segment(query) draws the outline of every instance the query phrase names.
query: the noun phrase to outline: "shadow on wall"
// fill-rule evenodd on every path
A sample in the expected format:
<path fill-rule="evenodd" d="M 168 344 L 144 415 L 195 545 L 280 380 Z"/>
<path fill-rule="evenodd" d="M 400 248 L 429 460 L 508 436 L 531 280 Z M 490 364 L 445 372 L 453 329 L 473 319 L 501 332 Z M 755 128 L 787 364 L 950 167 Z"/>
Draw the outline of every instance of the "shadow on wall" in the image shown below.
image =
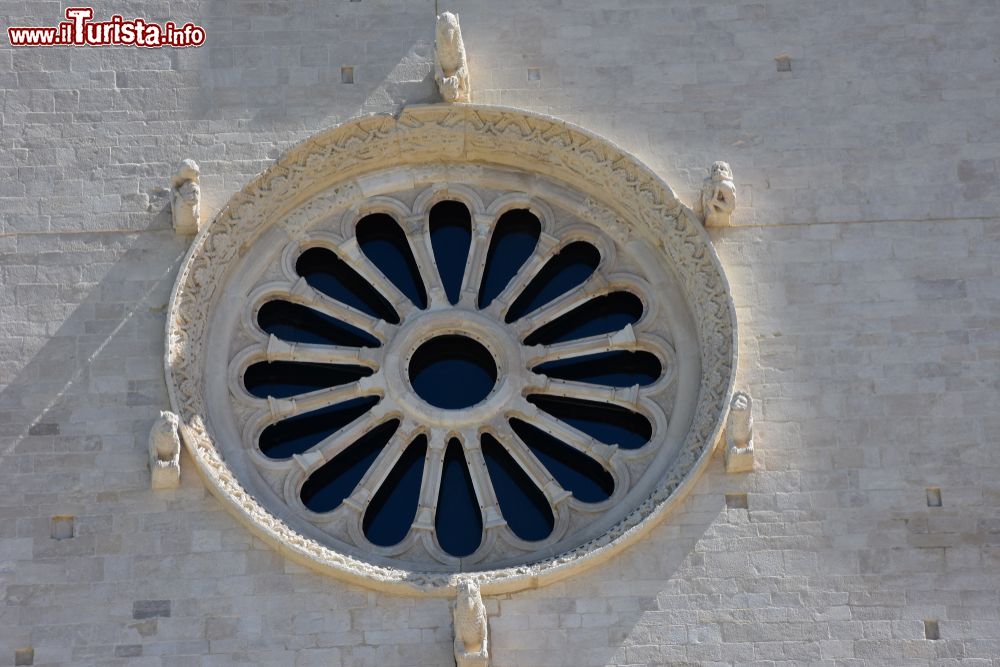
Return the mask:
<path fill-rule="evenodd" d="M 178 108 L 192 120 L 204 120 L 248 118 L 262 128 L 317 130 L 361 114 L 397 110 L 407 104 L 440 101 L 433 78 L 434 4 L 416 3 L 387 12 L 383 5 L 351 2 L 314 5 L 292 3 L 267 5 L 263 15 L 247 16 L 242 5 L 214 3 L 203 18 L 207 34 L 205 46 L 176 53 L 175 68 L 197 71 L 196 87 L 178 88 Z"/>
<path fill-rule="evenodd" d="M 15 360 L 2 366 L 0 398 L 0 468 L 26 474 L 11 476 L 5 486 L 8 492 L 36 493 L 40 489 L 60 495 L 60 503 L 100 491 L 148 488 L 145 439 L 154 416 L 168 405 L 163 377 L 164 319 L 170 290 L 189 241 L 168 231 L 139 233 L 23 234 L 16 237 L 17 252 L 6 257 L 7 269 L 25 278 L 6 287 L 13 295 L 13 305 L 3 306 L 0 318 L 18 348 L 5 350 L 4 358 Z"/>
<path fill-rule="evenodd" d="M 717 453 L 690 495 L 643 538 L 608 561 L 559 583 L 489 601 L 492 645 L 496 664 L 571 664 L 582 667 L 622 664 L 652 664 L 642 658 L 651 646 L 676 645 L 678 662 L 685 662 L 686 625 L 690 624 L 693 612 L 675 610 L 670 597 L 697 594 L 698 584 L 693 580 L 703 563 L 704 555 L 697 547 L 716 533 L 734 530 L 721 489 L 729 484 Z M 669 636 L 674 631 L 681 633 L 679 637 Z"/>

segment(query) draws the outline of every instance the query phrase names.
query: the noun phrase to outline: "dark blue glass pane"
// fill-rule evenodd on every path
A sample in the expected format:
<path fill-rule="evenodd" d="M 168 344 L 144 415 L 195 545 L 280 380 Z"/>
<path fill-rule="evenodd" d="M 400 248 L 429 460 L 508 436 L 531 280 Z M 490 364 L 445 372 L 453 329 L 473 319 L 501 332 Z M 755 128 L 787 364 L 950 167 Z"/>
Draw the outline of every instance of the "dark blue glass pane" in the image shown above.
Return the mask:
<path fill-rule="evenodd" d="M 517 419 L 511 419 L 510 423 L 513 429 L 561 486 L 579 500 L 590 503 L 606 500 L 614 492 L 614 482 L 612 477 L 598 462 L 532 425 Z"/>
<path fill-rule="evenodd" d="M 435 259 L 447 297 L 452 304 L 457 303 L 460 291 L 471 240 L 471 218 L 468 210 L 463 203 L 452 201 L 442 201 L 433 206 L 429 215 L 430 237 Z"/>
<path fill-rule="evenodd" d="M 509 323 L 514 321 L 564 294 L 585 281 L 594 272 L 600 261 L 600 254 L 595 247 L 585 242 L 574 242 L 566 246 L 555 256 L 550 259 L 513 303 L 504 319 Z"/>
<path fill-rule="evenodd" d="M 528 395 L 527 400 L 551 415 L 602 442 L 611 445 L 616 444 L 625 449 L 636 449 L 648 443 L 652 433 L 652 428 L 648 420 L 641 415 L 617 406 L 596 402 L 539 395 Z"/>
<path fill-rule="evenodd" d="M 435 522 L 436 533 L 440 546 L 452 556 L 459 557 L 470 555 L 478 548 L 482 537 L 482 519 L 479 505 L 460 443 L 454 439 L 449 443 L 445 456 Z"/>
<path fill-rule="evenodd" d="M 492 238 L 486 261 L 478 302 L 479 308 L 486 308 L 504 289 L 531 255 L 536 247 L 541 228 L 538 218 L 527 209 L 515 209 L 506 212 L 498 219 Z"/>
<path fill-rule="evenodd" d="M 472 406 L 486 398 L 494 387 L 497 377 L 497 366 L 488 350 L 477 342 L 464 336 L 446 335 L 434 338 L 420 346 L 414 353 L 409 363 L 409 376 L 414 389 L 420 397 L 432 405 L 447 409 L 458 409 Z"/>
<path fill-rule="evenodd" d="M 419 308 L 426 308 L 427 303 L 425 289 L 405 234 L 393 218 L 385 214 L 373 214 L 364 217 L 357 223 L 356 236 L 360 249 L 376 267 L 404 294 Z"/>
<path fill-rule="evenodd" d="M 372 374 L 372 370 L 364 367 L 356 366 L 307 363 L 281 361 L 256 363 L 247 368 L 244 374 L 244 386 L 252 395 L 262 398 L 270 396 L 281 398 L 290 397 L 320 389 L 348 384 Z"/>
<path fill-rule="evenodd" d="M 655 382 L 661 374 L 661 365 L 656 356 L 648 352 L 613 351 L 548 362 L 536 366 L 533 371 L 554 378 L 616 387 L 645 386 Z"/>
<path fill-rule="evenodd" d="M 352 492 L 392 436 L 399 424 L 398 420 L 392 420 L 373 429 L 313 473 L 303 486 L 300 495 L 301 499 L 307 508 L 317 513 L 328 512 L 339 506 Z"/>
<path fill-rule="evenodd" d="M 406 537 L 414 519 L 418 502 L 427 446 L 426 437 L 421 435 L 409 445 L 368 506 L 363 521 L 363 530 L 367 538 L 374 544 L 381 546 L 391 546 L 397 544 Z"/>
<path fill-rule="evenodd" d="M 504 447 L 489 434 L 484 434 L 481 441 L 482 449 L 489 473 L 491 482 L 499 503 L 504 518 L 515 535 L 524 540 L 533 541 L 544 539 L 550 535 L 554 526 L 554 519 L 551 508 L 546 497 Z"/>
<path fill-rule="evenodd" d="M 380 318 L 392 323 L 399 323 L 399 318 L 389 302 L 372 286 L 329 249 L 322 248 L 312 248 L 302 253 L 296 263 L 296 270 L 299 275 L 304 277 L 309 285 L 333 299 L 374 317 Z"/>
<path fill-rule="evenodd" d="M 259 445 L 262 452 L 271 459 L 286 459 L 295 454 L 301 454 L 328 436 L 333 434 L 371 409 L 379 401 L 378 397 L 363 397 L 286 419 L 267 427 L 260 436 Z"/>
<path fill-rule="evenodd" d="M 625 292 L 614 292 L 590 300 L 533 332 L 524 341 L 526 345 L 549 344 L 620 331 L 628 325 L 636 323 L 642 317 L 643 309 L 641 300 L 633 294 Z"/>
<path fill-rule="evenodd" d="M 258 323 L 263 331 L 287 342 L 338 345 L 352 347 L 379 347 L 380 343 L 377 338 L 349 324 L 325 315 L 303 305 L 282 301 L 270 301 L 262 306 L 258 313 Z"/>

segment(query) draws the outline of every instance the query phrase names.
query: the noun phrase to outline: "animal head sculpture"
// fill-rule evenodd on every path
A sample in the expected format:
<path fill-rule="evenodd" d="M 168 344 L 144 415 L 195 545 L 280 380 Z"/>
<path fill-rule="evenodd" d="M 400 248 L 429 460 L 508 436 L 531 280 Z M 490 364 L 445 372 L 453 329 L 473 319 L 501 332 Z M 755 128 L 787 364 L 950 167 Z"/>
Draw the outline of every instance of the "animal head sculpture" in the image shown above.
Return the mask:
<path fill-rule="evenodd" d="M 711 179 L 714 181 L 733 180 L 733 174 L 730 165 L 724 161 L 717 161 L 712 164 L 711 171 Z"/>

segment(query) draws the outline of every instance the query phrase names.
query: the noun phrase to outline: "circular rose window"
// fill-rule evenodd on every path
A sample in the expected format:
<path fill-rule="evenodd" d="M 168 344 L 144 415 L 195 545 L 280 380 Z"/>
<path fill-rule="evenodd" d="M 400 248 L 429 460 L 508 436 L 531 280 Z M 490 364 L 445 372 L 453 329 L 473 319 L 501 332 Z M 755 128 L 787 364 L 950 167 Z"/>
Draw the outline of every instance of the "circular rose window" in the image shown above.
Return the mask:
<path fill-rule="evenodd" d="M 555 120 L 509 110 L 464 106 L 411 107 L 400 118 L 370 117 L 336 128 L 295 148 L 236 197 L 198 237 L 176 286 L 168 326 L 168 379 L 186 444 L 213 491 L 256 532 L 290 556 L 315 568 L 382 589 L 445 594 L 458 573 L 477 578 L 485 592 L 509 591 L 548 582 L 611 554 L 647 530 L 706 461 L 724 416 L 735 361 L 734 316 L 724 278 L 703 229 L 660 180 L 608 143 Z"/>

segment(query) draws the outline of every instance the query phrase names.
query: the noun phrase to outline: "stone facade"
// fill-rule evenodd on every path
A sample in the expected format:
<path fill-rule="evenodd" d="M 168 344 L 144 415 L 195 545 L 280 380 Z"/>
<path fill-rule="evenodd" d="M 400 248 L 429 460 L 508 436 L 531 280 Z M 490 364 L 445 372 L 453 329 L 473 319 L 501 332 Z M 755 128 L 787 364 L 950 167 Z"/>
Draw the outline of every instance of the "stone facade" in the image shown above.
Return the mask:
<path fill-rule="evenodd" d="M 996 457 L 1000 390 L 1000 127 L 997 2 L 673 2 L 441 4 L 460 13 L 475 104 L 503 104 L 566 119 L 609 138 L 644 161 L 693 207 L 712 161 L 727 160 L 738 178 L 732 226 L 709 230 L 732 290 L 741 329 L 737 385 L 753 397 L 754 472 L 726 474 L 721 448 L 682 504 L 644 537 L 603 564 L 536 590 L 484 597 L 492 665 L 516 667 L 678 664 L 1000 664 L 1000 469 Z M 435 102 L 433 6 L 419 3 L 366 1 L 263 5 L 195 2 L 169 5 L 137 2 L 115 12 L 205 25 L 207 44 L 199 49 L 67 48 L 0 49 L 0 285 L 0 657 L 0 665 L 454 665 L 453 600 L 377 593 L 305 570 L 250 534 L 209 493 L 184 452 L 179 489 L 151 491 L 147 444 L 151 424 L 168 405 L 162 360 L 167 299 L 191 239 L 173 234 L 169 184 L 179 162 L 189 157 L 200 165 L 202 223 L 286 149 L 312 134 L 367 112 L 398 112 L 404 104 Z M 6 25 L 55 25 L 62 17 L 59 5 L 8 3 Z M 353 84 L 341 83 L 340 67 L 353 67 Z"/>

